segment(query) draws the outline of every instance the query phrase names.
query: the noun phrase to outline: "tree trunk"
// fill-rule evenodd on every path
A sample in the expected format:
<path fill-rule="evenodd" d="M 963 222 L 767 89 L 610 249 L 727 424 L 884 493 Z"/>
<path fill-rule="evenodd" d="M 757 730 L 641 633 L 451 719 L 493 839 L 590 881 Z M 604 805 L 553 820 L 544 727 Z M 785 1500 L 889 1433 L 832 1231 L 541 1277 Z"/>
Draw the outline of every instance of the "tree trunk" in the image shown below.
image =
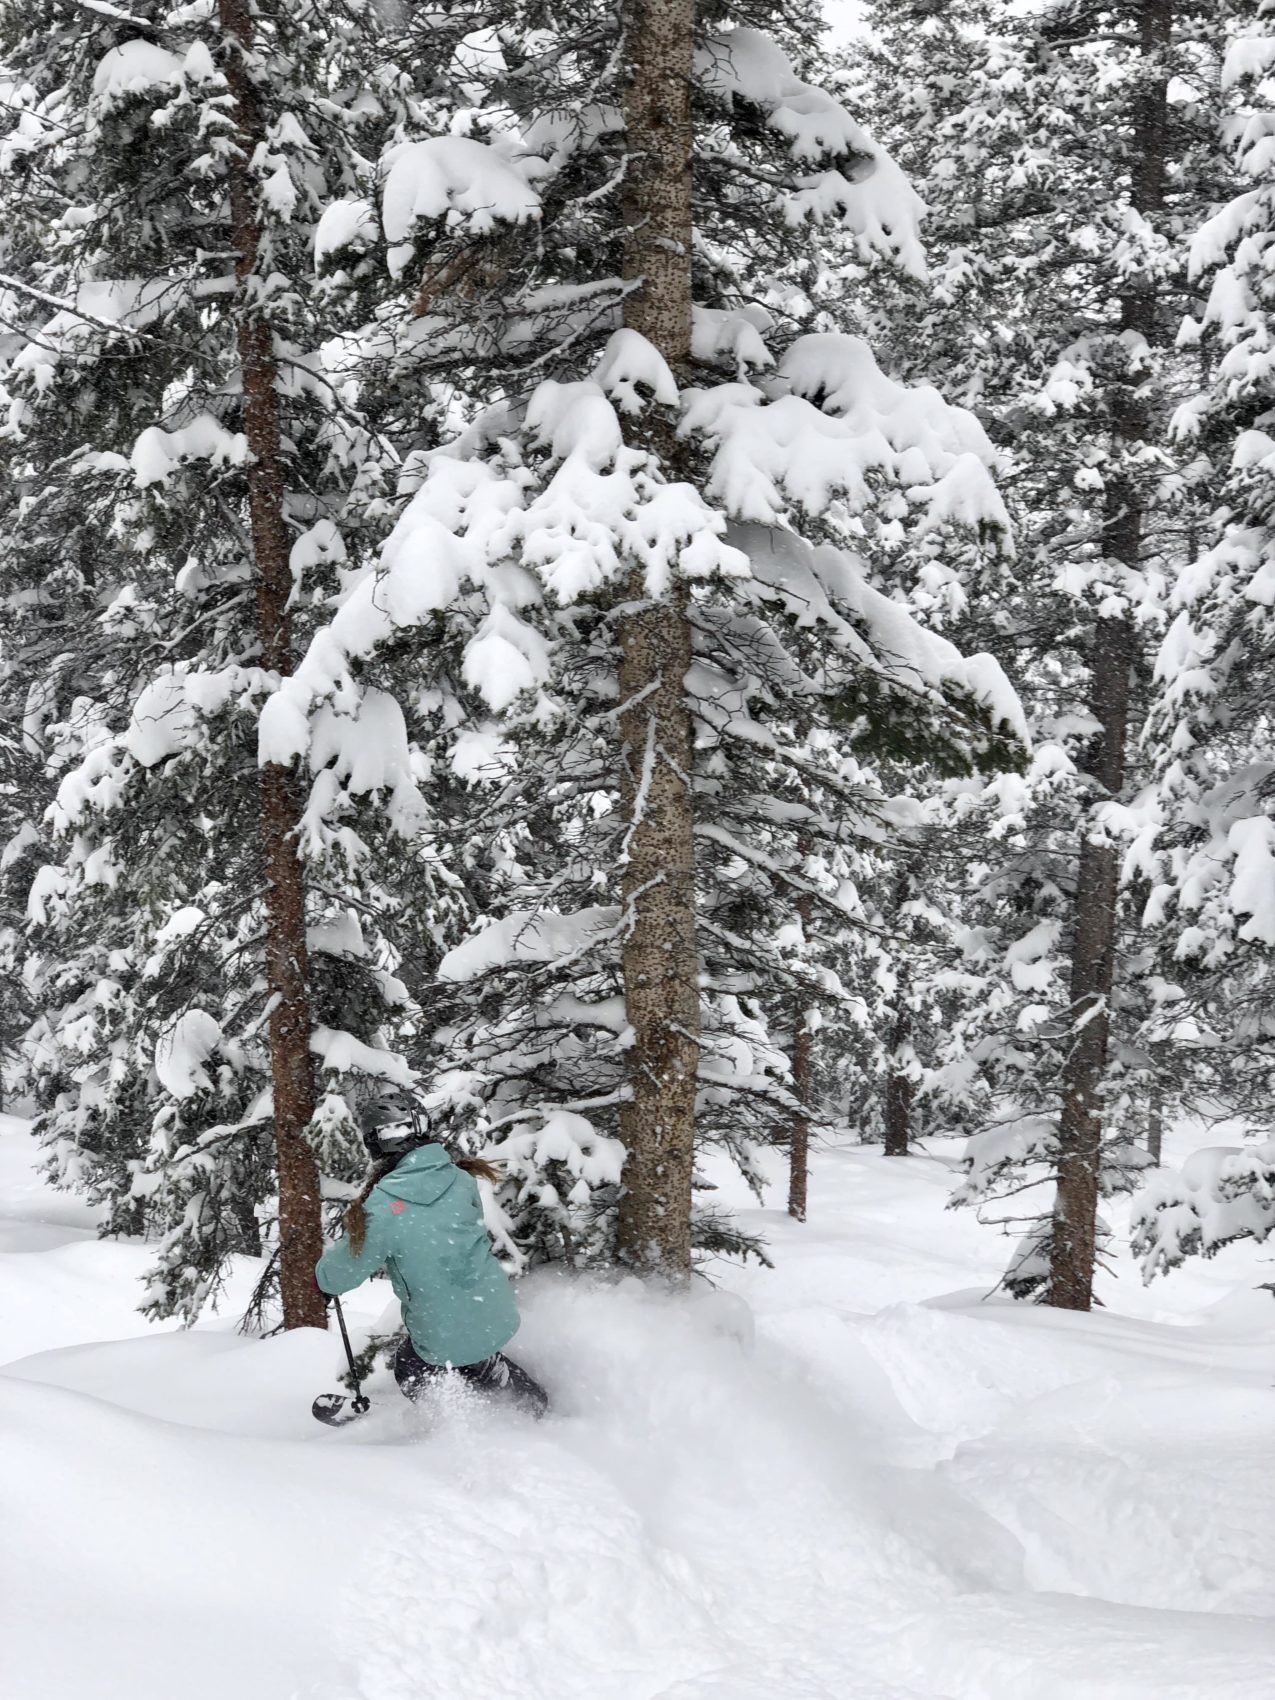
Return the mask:
<path fill-rule="evenodd" d="M 312 1027 L 307 978 L 304 883 L 298 848 L 300 804 L 296 778 L 290 770 L 273 762 L 260 768 L 261 825 L 265 874 L 267 984 L 271 1002 L 269 1025 L 279 1197 L 280 1283 L 285 1328 L 326 1325 L 326 1306 L 312 1276 L 323 1242 L 318 1166 L 305 1135 L 315 1109 L 315 1081 L 310 1045 Z M 225 70 L 235 104 L 238 145 L 228 164 L 229 194 L 238 278 L 237 329 L 244 402 L 244 429 L 252 459 L 247 469 L 252 544 L 255 560 L 257 618 L 262 667 L 285 676 L 293 664 L 288 603 L 293 588 L 286 526 L 276 365 L 270 328 L 252 298 L 261 235 L 250 158 L 265 141 L 265 125 L 247 61 L 255 38 L 250 0 L 218 0 L 221 28 L 226 39 Z"/>
<path fill-rule="evenodd" d="M 1153 1164 L 1157 1166 L 1161 1166 L 1165 1113 L 1165 1093 L 1159 1080 L 1153 1080 L 1149 1088 L 1149 1095 L 1147 1129 L 1147 1150 Z"/>
<path fill-rule="evenodd" d="M 1074 908 L 1070 991 L 1072 1023 L 1070 1047 L 1064 1068 L 1055 1216 L 1051 1240 L 1048 1303 L 1059 1308 L 1089 1310 L 1092 1302 L 1102 1136 L 1101 1094 L 1108 1054 L 1116 933 L 1119 849 L 1086 835 L 1081 841 Z M 1127 620 L 1101 621 L 1092 667 L 1091 708 L 1100 722 L 1098 779 L 1104 799 L 1118 792 L 1124 780 L 1132 633 Z"/>
<path fill-rule="evenodd" d="M 650 340 L 682 381 L 686 376 L 691 346 L 692 146 L 691 94 L 695 0 L 624 0 L 624 20 L 628 79 L 624 101 L 627 157 L 623 270 L 626 281 L 642 280 L 641 286 L 625 297 L 624 324 Z"/>
<path fill-rule="evenodd" d="M 890 1038 L 890 1061 L 886 1080 L 884 1100 L 884 1155 L 889 1156 L 908 1156 L 911 1114 L 915 1084 L 898 1063 L 899 1053 L 912 1037 L 912 1016 L 906 1002 L 909 987 L 906 967 L 907 957 L 900 951 L 896 963 L 896 1003 Z M 893 924 L 899 932 L 903 931 L 903 907 L 913 892 L 913 858 L 903 859 L 898 867 L 893 888 Z"/>
<path fill-rule="evenodd" d="M 617 1255 L 632 1264 L 682 1279 L 690 1270 L 690 1219 L 699 1023 L 692 795 L 692 726 L 683 683 L 693 655 L 683 586 L 659 604 L 648 601 L 641 572 L 635 570 L 627 588 L 627 610 L 619 624 L 622 752 L 622 798 L 630 829 L 622 892 L 630 923 L 622 957 L 626 1013 L 634 1038 L 628 1053 L 628 1096 L 620 1112 L 620 1134 L 627 1151 L 617 1236 Z M 630 0 L 624 9 L 629 78 L 624 104 L 629 164 L 625 210 L 624 277 L 642 282 L 625 300 L 624 323 L 654 344 L 681 382 L 689 366 L 691 315 L 691 88 L 694 0 Z M 660 456 L 667 468 L 676 464 L 675 420 L 656 417 L 641 427 L 641 445 Z"/>
<path fill-rule="evenodd" d="M 1092 1303 L 1103 1126 L 1102 1091 L 1108 1062 L 1117 929 L 1119 849 L 1100 839 L 1086 826 L 1081 835 L 1074 910 L 1070 988 L 1072 1027 L 1071 1046 L 1063 1071 L 1057 1194 L 1051 1240 L 1048 1303 L 1058 1308 L 1088 1311 Z M 1092 745 L 1087 770 L 1094 783 L 1094 808 L 1120 793 L 1125 783 L 1131 680 L 1137 640 L 1131 619 L 1122 616 L 1097 619 L 1092 646 L 1089 707 L 1100 728 Z M 1139 16 L 1141 53 L 1160 57 L 1149 67 L 1134 98 L 1132 151 L 1135 167 L 1131 198 L 1137 211 L 1148 214 L 1163 207 L 1168 120 L 1166 52 L 1172 40 L 1173 0 L 1145 0 Z M 1136 570 L 1141 559 L 1146 493 L 1138 474 L 1128 472 L 1127 463 L 1108 480 L 1103 529 L 1106 557 Z M 1117 456 L 1147 437 L 1150 417 L 1143 391 L 1126 382 L 1113 397 L 1113 448 Z M 1121 297 L 1121 330 L 1157 341 L 1157 293 L 1153 279 L 1134 279 Z"/>
<path fill-rule="evenodd" d="M 789 1123 L 789 1184 L 787 1210 L 789 1215 L 801 1223 L 807 1220 L 808 1198 L 808 1169 L 810 1122 L 809 1108 L 813 1094 L 813 1051 L 814 1037 L 808 1022 L 808 1009 L 800 1005 L 795 1009 L 791 1064 L 793 1094 L 800 1106 Z M 804 893 L 797 898 L 796 909 L 803 930 L 803 938 L 808 937 L 812 915 L 812 897 Z M 808 847 L 802 845 L 803 854 Z"/>
<path fill-rule="evenodd" d="M 891 1036 L 891 1063 L 886 1082 L 884 1118 L 884 1155 L 889 1156 L 909 1156 L 910 1125 L 914 1088 L 914 1081 L 898 1064 L 898 1053 L 911 1037 L 911 1018 L 908 1010 L 901 1005 L 896 1014 Z"/>

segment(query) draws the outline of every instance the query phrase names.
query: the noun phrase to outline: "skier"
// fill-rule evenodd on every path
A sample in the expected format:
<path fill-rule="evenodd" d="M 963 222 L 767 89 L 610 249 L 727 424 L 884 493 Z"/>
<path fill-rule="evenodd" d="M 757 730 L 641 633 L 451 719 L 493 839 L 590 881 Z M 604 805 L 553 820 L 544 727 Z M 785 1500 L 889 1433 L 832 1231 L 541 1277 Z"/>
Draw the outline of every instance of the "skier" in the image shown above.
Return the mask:
<path fill-rule="evenodd" d="M 326 1250 L 315 1268 L 316 1283 L 327 1294 L 347 1293 L 384 1267 L 401 1305 L 407 1336 L 397 1350 L 393 1369 L 400 1389 L 412 1399 L 451 1372 L 483 1392 L 498 1392 L 539 1418 L 547 1410 L 547 1395 L 529 1375 L 500 1351 L 520 1325 L 511 1283 L 494 1254 L 484 1222 L 475 1176 L 496 1181 L 498 1172 L 482 1159 L 452 1159 L 442 1145 L 429 1141 L 415 1117 L 409 1125 L 388 1125 L 373 1112 L 363 1137 L 373 1161 L 362 1191 L 345 1212 L 343 1236 Z"/>

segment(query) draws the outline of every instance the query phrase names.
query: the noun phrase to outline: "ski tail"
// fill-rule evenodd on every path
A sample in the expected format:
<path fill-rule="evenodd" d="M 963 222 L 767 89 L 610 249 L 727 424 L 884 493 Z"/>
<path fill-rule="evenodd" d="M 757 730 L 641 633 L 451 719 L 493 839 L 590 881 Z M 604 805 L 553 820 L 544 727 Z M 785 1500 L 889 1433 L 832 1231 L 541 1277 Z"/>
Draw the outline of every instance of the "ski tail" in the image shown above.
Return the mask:
<path fill-rule="evenodd" d="M 329 1427 L 342 1427 L 356 1421 L 370 1409 L 370 1401 L 361 1392 L 350 1399 L 339 1394 L 320 1394 L 312 1403 L 312 1415 L 319 1421 Z"/>

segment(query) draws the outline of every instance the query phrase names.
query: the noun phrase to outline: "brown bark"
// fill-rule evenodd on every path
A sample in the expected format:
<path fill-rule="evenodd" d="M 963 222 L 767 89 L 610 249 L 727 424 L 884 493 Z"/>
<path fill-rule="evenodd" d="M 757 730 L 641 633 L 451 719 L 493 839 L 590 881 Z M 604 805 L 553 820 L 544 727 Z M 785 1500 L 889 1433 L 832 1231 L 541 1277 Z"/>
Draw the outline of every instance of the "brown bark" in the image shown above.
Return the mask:
<path fill-rule="evenodd" d="M 269 1025 L 279 1196 L 280 1284 L 285 1328 L 326 1325 L 326 1306 L 312 1275 L 323 1244 L 318 1166 L 305 1137 L 316 1103 L 306 954 L 304 881 L 298 852 L 299 798 L 294 773 L 279 764 L 267 764 L 260 770 L 261 826 L 265 872 L 267 984 L 271 1002 Z M 256 573 L 256 608 L 262 667 L 286 676 L 293 669 L 289 599 L 292 589 L 289 538 L 285 521 L 280 420 L 272 334 L 253 299 L 261 234 L 249 160 L 266 135 L 260 105 L 244 58 L 253 45 L 253 16 L 248 0 L 218 0 L 220 22 L 226 41 L 225 70 L 235 102 L 237 148 L 228 165 L 230 210 L 237 257 L 237 332 L 243 392 L 245 434 L 252 457 L 247 470 L 251 531 Z"/>
<path fill-rule="evenodd" d="M 689 363 L 691 338 L 692 152 L 691 88 L 695 0 L 625 0 L 624 19 L 628 77 L 624 101 L 627 158 L 623 274 L 627 281 L 643 281 L 625 300 L 624 323 L 650 340 L 680 377 Z"/>
<path fill-rule="evenodd" d="M 800 1106 L 789 1123 L 789 1183 L 787 1213 L 796 1220 L 805 1223 L 808 1209 L 808 1170 L 810 1123 L 809 1109 L 813 1094 L 813 1034 L 808 1023 L 808 1010 L 799 1006 L 795 1012 L 791 1065 L 793 1094 Z M 804 936 L 808 936 L 812 917 L 812 897 L 803 893 L 797 900 L 796 908 Z"/>
<path fill-rule="evenodd" d="M 1070 987 L 1072 1034 L 1062 1082 L 1057 1194 L 1051 1240 L 1048 1304 L 1087 1312 L 1092 1304 L 1103 1122 L 1102 1089 L 1108 1063 L 1117 930 L 1119 851 L 1085 827 L 1081 839 L 1074 906 Z M 1091 650 L 1090 709 L 1098 725 L 1087 768 L 1098 805 L 1119 794 L 1125 783 L 1132 669 L 1136 651 L 1135 631 L 1128 616 L 1097 620 Z M 1163 206 L 1168 122 L 1166 51 L 1172 40 L 1173 0 L 1144 0 L 1139 19 L 1141 52 L 1159 56 L 1134 96 L 1132 145 L 1134 206 L 1145 215 Z M 1146 494 L 1137 477 L 1124 472 L 1109 479 L 1104 512 L 1105 556 L 1134 569 L 1141 562 Z M 1149 420 L 1145 396 L 1129 382 L 1118 389 L 1113 400 L 1113 448 L 1116 453 L 1148 436 Z M 1134 278 L 1121 298 L 1121 329 L 1156 341 L 1157 299 L 1154 281 Z"/>
<path fill-rule="evenodd" d="M 1081 841 L 1074 903 L 1070 995 L 1073 1027 L 1063 1077 L 1056 1204 L 1051 1242 L 1048 1302 L 1058 1308 L 1088 1310 L 1092 1303 L 1102 1132 L 1102 1088 L 1108 1059 L 1117 918 L 1119 855 L 1118 848 L 1087 835 Z M 1091 705 L 1102 727 L 1097 739 L 1100 760 L 1095 773 L 1103 798 L 1118 792 L 1124 781 L 1132 635 L 1128 620 L 1100 621 L 1093 654 Z"/>
<path fill-rule="evenodd" d="M 631 921 L 623 953 L 624 993 L 633 1042 L 627 1055 L 628 1096 L 620 1112 L 620 1134 L 627 1151 L 616 1246 L 621 1259 L 678 1279 L 689 1273 L 691 1197 L 699 1020 L 692 795 L 692 725 L 683 685 L 692 654 L 684 588 L 660 602 L 648 601 L 641 573 L 635 570 L 625 591 L 630 608 L 619 622 L 622 751 L 622 801 L 630 826 L 622 895 Z M 624 101 L 629 165 L 625 206 L 624 277 L 641 284 L 625 299 L 625 325 L 648 338 L 679 378 L 684 378 L 690 358 L 691 140 L 690 94 L 694 0 L 630 0 L 624 11 L 629 78 Z M 634 437 L 671 467 L 677 458 L 672 420 L 652 418 L 639 427 Z"/>
<path fill-rule="evenodd" d="M 627 1058 L 629 1097 L 621 1108 L 620 1133 L 627 1151 L 616 1248 L 623 1259 L 679 1277 L 690 1268 L 690 1216 L 699 1014 L 691 799 L 686 781 L 692 761 L 691 728 L 682 685 L 691 660 L 690 630 L 681 600 L 645 608 L 625 620 L 621 632 L 620 692 L 623 702 L 647 692 L 619 721 L 624 748 L 623 803 L 632 827 L 622 892 L 632 920 L 622 955 L 626 1014 L 634 1036 Z"/>

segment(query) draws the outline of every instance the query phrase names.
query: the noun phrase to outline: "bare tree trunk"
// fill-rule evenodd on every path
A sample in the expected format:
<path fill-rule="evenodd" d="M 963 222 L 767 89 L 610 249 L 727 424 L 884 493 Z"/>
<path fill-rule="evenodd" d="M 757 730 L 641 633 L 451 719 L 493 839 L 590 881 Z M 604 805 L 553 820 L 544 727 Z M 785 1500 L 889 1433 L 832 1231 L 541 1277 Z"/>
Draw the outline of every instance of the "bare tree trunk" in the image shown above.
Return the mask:
<path fill-rule="evenodd" d="M 889 1156 L 908 1156 L 909 1150 L 911 1116 L 915 1083 L 897 1061 L 898 1053 L 911 1036 L 911 1017 L 906 1007 L 900 1006 L 896 1014 L 891 1035 L 892 1060 L 886 1082 L 884 1117 L 884 1155 Z"/>
<path fill-rule="evenodd" d="M 1147 1128 L 1147 1150 L 1153 1164 L 1161 1166 L 1164 1126 L 1164 1090 L 1158 1082 L 1154 1082 L 1150 1088 Z"/>
<path fill-rule="evenodd" d="M 789 1123 L 789 1183 L 787 1213 L 796 1220 L 805 1223 L 808 1209 L 808 1172 L 810 1121 L 809 1108 L 814 1093 L 813 1054 L 814 1036 L 809 1026 L 807 1009 L 800 1004 L 795 1008 L 791 1066 L 793 1094 L 800 1106 Z M 803 932 L 803 938 L 808 936 L 812 917 L 812 897 L 804 893 L 797 899 L 796 908 Z"/>
<path fill-rule="evenodd" d="M 789 1137 L 790 1156 L 787 1213 L 796 1220 L 803 1223 L 807 1220 L 810 1122 L 808 1107 L 813 1075 L 813 1036 L 806 1022 L 804 1010 L 800 1016 L 793 1040 L 792 1065 L 793 1092 L 801 1106 L 791 1119 Z"/>
<path fill-rule="evenodd" d="M 1059 1308 L 1089 1310 L 1092 1302 L 1102 1134 L 1101 1094 L 1108 1056 L 1116 934 L 1119 854 L 1117 847 L 1085 835 L 1081 841 L 1074 908 L 1070 988 L 1072 1027 L 1069 1053 L 1064 1067 L 1056 1202 L 1051 1246 L 1048 1303 Z M 1126 620 L 1100 621 L 1092 660 L 1091 709 L 1101 725 L 1093 773 L 1103 799 L 1118 793 L 1124 781 L 1133 631 Z"/>
<path fill-rule="evenodd" d="M 912 1035 L 912 1016 L 907 1006 L 908 978 L 904 963 L 906 959 L 901 952 L 896 965 L 896 1005 L 890 1036 L 890 1063 L 886 1080 L 884 1100 L 884 1156 L 907 1156 L 909 1152 L 911 1114 L 914 1095 L 914 1083 L 898 1062 L 899 1053 Z M 903 929 L 902 910 L 912 891 L 912 857 L 907 857 L 898 867 L 893 888 L 893 924 L 900 933 Z"/>
<path fill-rule="evenodd" d="M 628 1099 L 621 1108 L 620 1133 L 627 1152 L 617 1234 L 617 1255 L 631 1263 L 682 1279 L 690 1270 L 690 1224 L 699 1022 L 692 795 L 692 726 L 683 684 L 693 656 L 683 587 L 659 603 L 648 601 L 641 572 L 635 570 L 627 589 L 629 609 L 619 623 L 623 803 L 630 825 L 623 893 L 630 924 L 622 958 L 626 1013 L 635 1038 L 628 1054 Z M 629 78 L 624 101 L 628 163 L 624 276 L 642 283 L 625 299 L 625 325 L 648 338 L 683 382 L 689 365 L 691 318 L 691 112 L 694 0 L 628 0 L 624 11 Z M 641 441 L 669 467 L 676 464 L 675 421 L 657 418 L 646 426 Z"/>
<path fill-rule="evenodd" d="M 303 872 L 298 852 L 300 804 L 296 779 L 291 770 L 272 762 L 260 769 L 261 825 L 265 867 L 267 983 L 271 1001 L 269 1024 L 279 1196 L 280 1282 L 285 1328 L 326 1325 L 326 1306 L 312 1275 L 323 1244 L 319 1174 L 305 1134 L 315 1109 L 315 1084 L 310 1042 L 312 1026 L 308 993 Z M 263 668 L 286 676 L 293 668 L 289 603 L 292 587 L 289 539 L 284 517 L 284 492 L 276 365 L 270 328 L 251 299 L 261 236 L 249 159 L 265 141 L 265 125 L 246 60 L 253 46 L 254 28 L 250 0 L 218 0 L 220 25 L 226 40 L 225 69 L 235 104 L 237 150 L 228 159 L 229 194 L 238 279 L 237 328 L 244 401 L 244 429 L 252 459 L 247 469 L 251 531 L 255 559 L 257 622 Z"/>
<path fill-rule="evenodd" d="M 1119 850 L 1085 828 L 1081 839 L 1074 910 L 1070 991 L 1072 1027 L 1071 1046 L 1064 1069 L 1059 1136 L 1058 1186 L 1051 1240 L 1048 1303 L 1059 1308 L 1088 1311 L 1092 1303 L 1103 1123 L 1102 1092 L 1108 1062 L 1117 928 Z M 1136 652 L 1135 630 L 1128 616 L 1097 620 L 1091 655 L 1090 709 L 1099 727 L 1087 762 L 1097 806 L 1119 794 L 1125 783 L 1132 669 Z M 1132 200 L 1138 212 L 1150 213 L 1163 206 L 1168 119 L 1166 64 L 1162 57 L 1135 96 L 1132 150 L 1135 166 Z M 1125 471 L 1109 480 L 1104 511 L 1105 555 L 1133 569 L 1141 563 L 1146 493 L 1138 477 Z M 1121 328 L 1154 343 L 1158 335 L 1156 286 L 1151 279 L 1135 279 L 1121 298 Z M 1119 390 L 1113 407 L 1115 448 L 1131 446 L 1148 435 L 1149 419 L 1145 396 L 1128 383 Z M 1173 0 L 1144 0 L 1138 21 L 1143 54 L 1163 54 L 1172 41 Z"/>
<path fill-rule="evenodd" d="M 624 15 L 628 79 L 624 102 L 627 156 L 623 269 L 627 281 L 642 279 L 642 286 L 625 298 L 624 324 L 650 340 L 681 379 L 686 377 L 691 345 L 692 147 L 691 93 L 695 0 L 625 0 Z"/>

